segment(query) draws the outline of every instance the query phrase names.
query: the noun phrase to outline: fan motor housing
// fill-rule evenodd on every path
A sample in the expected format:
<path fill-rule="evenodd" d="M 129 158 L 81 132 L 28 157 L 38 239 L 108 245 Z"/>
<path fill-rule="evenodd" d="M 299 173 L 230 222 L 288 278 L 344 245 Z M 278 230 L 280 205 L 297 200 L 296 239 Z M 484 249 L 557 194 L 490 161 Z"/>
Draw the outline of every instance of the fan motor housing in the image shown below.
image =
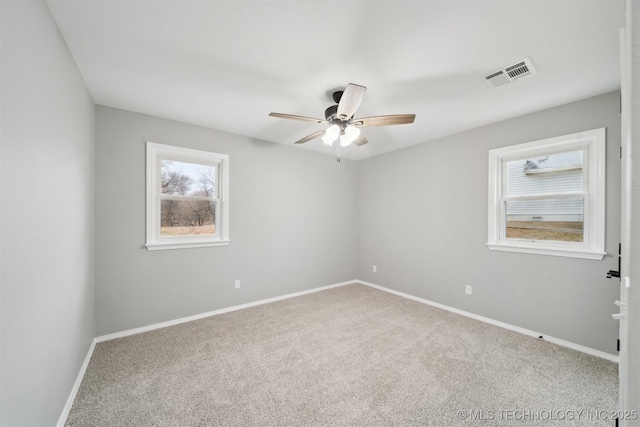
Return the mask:
<path fill-rule="evenodd" d="M 337 113 L 338 105 L 332 105 L 325 110 L 325 119 L 330 122 L 331 122 L 337 118 Z"/>

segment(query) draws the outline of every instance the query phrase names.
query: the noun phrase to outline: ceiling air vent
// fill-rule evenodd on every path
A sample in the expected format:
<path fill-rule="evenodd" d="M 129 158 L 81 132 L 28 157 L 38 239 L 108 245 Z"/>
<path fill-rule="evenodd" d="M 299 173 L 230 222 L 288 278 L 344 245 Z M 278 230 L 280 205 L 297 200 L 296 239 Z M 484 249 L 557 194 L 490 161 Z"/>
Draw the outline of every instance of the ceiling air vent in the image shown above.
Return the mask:
<path fill-rule="evenodd" d="M 515 64 L 496 71 L 484 77 L 484 78 L 493 88 L 507 83 L 511 83 L 517 80 L 530 75 L 537 74 L 529 58 L 527 58 Z"/>

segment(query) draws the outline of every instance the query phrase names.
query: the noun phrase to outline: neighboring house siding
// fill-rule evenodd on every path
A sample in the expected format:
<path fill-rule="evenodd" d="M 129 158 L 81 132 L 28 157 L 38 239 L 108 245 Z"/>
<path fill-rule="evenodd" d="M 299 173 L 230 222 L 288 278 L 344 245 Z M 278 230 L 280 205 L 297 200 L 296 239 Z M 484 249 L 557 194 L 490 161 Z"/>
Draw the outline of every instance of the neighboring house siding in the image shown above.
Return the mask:
<path fill-rule="evenodd" d="M 526 160 L 511 161 L 507 163 L 507 195 L 531 195 L 545 193 L 580 193 L 582 189 L 582 169 L 574 169 L 555 172 L 544 172 L 544 169 L 563 167 L 582 163 L 582 152 L 552 156 L 545 162 L 540 163 L 545 166 L 531 168 L 542 172 L 526 174 L 525 170 Z M 583 221 L 583 199 L 564 199 L 562 200 L 543 200 L 510 202 L 507 209 L 508 219 L 526 221 L 538 220 L 551 221 Z"/>

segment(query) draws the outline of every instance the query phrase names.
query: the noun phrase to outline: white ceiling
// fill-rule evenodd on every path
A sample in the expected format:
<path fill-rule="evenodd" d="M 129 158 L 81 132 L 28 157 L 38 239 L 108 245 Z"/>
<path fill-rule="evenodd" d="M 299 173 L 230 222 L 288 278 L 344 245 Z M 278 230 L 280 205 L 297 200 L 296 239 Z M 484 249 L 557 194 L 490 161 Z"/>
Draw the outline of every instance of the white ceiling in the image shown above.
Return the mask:
<path fill-rule="evenodd" d="M 344 157 L 358 160 L 517 116 L 619 89 L 619 29 L 624 23 L 624 1 L 477 1 L 203 1 L 181 0 L 164 1 L 48 0 L 49 7 L 96 103 L 213 128 L 241 135 L 288 145 L 326 125 L 267 117 L 271 111 L 322 118 L 332 102 L 329 94 L 351 82 L 369 87 L 356 117 L 391 114 L 416 113 L 415 124 L 362 129 L 370 144 L 360 147 L 348 147 Z M 529 56 L 539 73 L 507 85 L 492 89 L 481 77 Z M 333 154 L 332 150 L 316 139 L 298 147 Z"/>

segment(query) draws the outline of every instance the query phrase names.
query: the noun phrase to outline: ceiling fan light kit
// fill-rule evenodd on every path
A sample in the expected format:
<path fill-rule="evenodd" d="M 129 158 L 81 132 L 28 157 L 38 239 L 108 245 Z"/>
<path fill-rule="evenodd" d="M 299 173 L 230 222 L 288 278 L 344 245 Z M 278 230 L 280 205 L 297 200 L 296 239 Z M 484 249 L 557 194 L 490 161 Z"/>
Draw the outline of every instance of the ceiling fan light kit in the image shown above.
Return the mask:
<path fill-rule="evenodd" d="M 359 147 L 369 142 L 360 131 L 359 127 L 372 126 L 387 126 L 413 123 L 415 119 L 415 114 L 405 114 L 378 116 L 354 119 L 354 114 L 362 101 L 367 89 L 363 86 L 351 83 L 344 90 L 334 92 L 332 98 L 338 104 L 328 107 L 325 111 L 325 120 L 295 115 L 271 112 L 269 116 L 273 117 L 305 121 L 331 125 L 326 129 L 315 132 L 295 142 L 295 144 L 302 144 L 316 138 L 322 138 L 324 144 L 331 146 L 334 142 L 339 141 L 336 145 L 337 153 L 337 160 L 340 161 L 340 148 L 353 144 Z"/>
<path fill-rule="evenodd" d="M 331 146 L 334 141 L 339 137 L 340 133 L 340 129 L 338 125 L 332 125 L 324 131 L 326 132 L 322 138 L 322 139 L 325 144 L 326 145 Z"/>
<path fill-rule="evenodd" d="M 355 127 L 356 126 L 347 125 L 345 129 L 341 131 L 340 140 L 340 144 L 344 147 L 350 145 L 360 134 L 360 129 Z"/>

